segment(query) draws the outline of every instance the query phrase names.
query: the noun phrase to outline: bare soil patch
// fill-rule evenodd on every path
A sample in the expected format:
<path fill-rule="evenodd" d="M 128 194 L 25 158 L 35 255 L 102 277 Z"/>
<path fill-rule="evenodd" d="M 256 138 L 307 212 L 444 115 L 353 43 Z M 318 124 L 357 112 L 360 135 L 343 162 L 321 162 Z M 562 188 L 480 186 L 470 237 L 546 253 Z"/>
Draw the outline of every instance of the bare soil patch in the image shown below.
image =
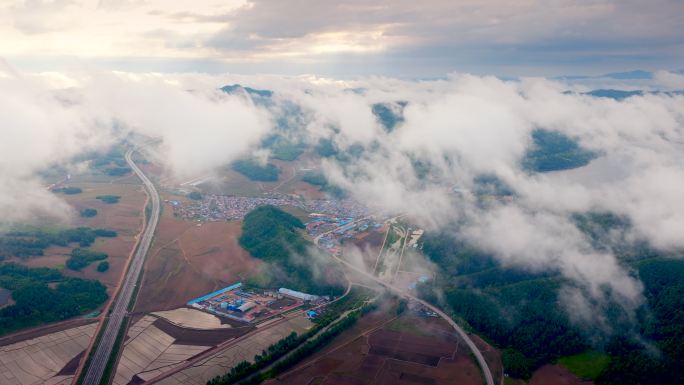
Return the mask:
<path fill-rule="evenodd" d="M 428 319 L 405 315 L 399 319 L 374 330 L 377 325 L 381 325 L 390 318 L 372 313 L 361 318 L 357 325 L 342 334 L 323 350 L 309 358 L 306 363 L 270 382 L 270 384 L 313 384 L 330 385 L 355 384 L 362 385 L 455 384 L 478 385 L 483 381 L 479 369 L 469 356 L 462 343 L 446 323 L 436 319 Z"/>
<path fill-rule="evenodd" d="M 174 338 L 174 343 L 180 345 L 210 346 L 214 346 L 226 340 L 238 337 L 245 334 L 255 327 L 245 324 L 239 327 L 216 329 L 207 329 L 203 330 L 180 327 L 162 318 L 158 318 L 153 325 Z"/>
<path fill-rule="evenodd" d="M 544 365 L 535 371 L 528 382 L 528 385 L 546 385 L 550 384 L 557 385 L 592 385 L 594 382 L 587 380 L 582 380 L 565 368 L 558 365 Z"/>
<path fill-rule="evenodd" d="M 237 281 L 244 280 L 259 269 L 260 261 L 252 257 L 238 245 L 238 239 L 241 233 L 241 222 L 214 222 L 201 224 L 174 218 L 170 207 L 165 205 L 155 239 L 146 262 L 144 279 L 135 310 L 139 312 L 145 312 L 174 309 L 183 306 L 190 300 L 229 285 Z"/>

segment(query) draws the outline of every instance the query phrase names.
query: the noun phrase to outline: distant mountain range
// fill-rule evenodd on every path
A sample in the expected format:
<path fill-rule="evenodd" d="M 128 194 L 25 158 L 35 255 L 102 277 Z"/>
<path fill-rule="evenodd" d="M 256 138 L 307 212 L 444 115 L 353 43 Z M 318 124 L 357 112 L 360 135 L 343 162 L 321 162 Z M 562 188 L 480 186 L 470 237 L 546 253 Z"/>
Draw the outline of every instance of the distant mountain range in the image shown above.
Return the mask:
<path fill-rule="evenodd" d="M 633 90 L 629 91 L 613 89 L 596 89 L 582 94 L 586 95 L 590 95 L 596 97 L 604 98 L 608 98 L 616 100 L 623 100 L 632 96 L 642 96 L 647 94 L 654 95 L 665 95 L 669 96 L 678 95 L 684 95 L 684 90 L 674 91 L 653 91 Z M 570 91 L 565 93 L 571 93 Z"/>
<path fill-rule="evenodd" d="M 581 75 L 573 75 L 561 76 L 554 78 L 561 80 L 572 80 L 595 79 L 603 79 L 626 80 L 648 80 L 653 79 L 654 73 L 649 71 L 641 70 L 634 70 L 632 71 L 620 72 L 616 72 L 599 75 L 595 76 Z M 684 74 L 684 69 L 670 71 L 679 74 Z"/>

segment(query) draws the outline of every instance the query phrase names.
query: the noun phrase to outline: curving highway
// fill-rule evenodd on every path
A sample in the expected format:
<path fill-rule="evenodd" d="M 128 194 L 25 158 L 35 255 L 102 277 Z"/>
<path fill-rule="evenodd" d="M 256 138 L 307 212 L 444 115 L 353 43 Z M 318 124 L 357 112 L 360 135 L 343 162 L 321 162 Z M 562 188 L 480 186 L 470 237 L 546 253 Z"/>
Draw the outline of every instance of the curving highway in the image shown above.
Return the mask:
<path fill-rule="evenodd" d="M 135 291 L 135 286 L 143 267 L 146 254 L 151 244 L 158 221 L 160 210 L 160 198 L 153 184 L 131 159 L 132 149 L 125 154 L 126 161 L 143 183 L 148 195 L 152 202 L 152 209 L 149 221 L 145 228 L 137 248 L 130 263 L 124 279 L 114 303 L 110 308 L 110 314 L 104 331 L 86 370 L 86 374 L 83 381 L 83 385 L 99 385 L 101 381 L 108 361 L 112 353 L 117 337 L 127 313 L 127 309 Z"/>
<path fill-rule="evenodd" d="M 493 377 L 489 368 L 482 354 L 475 344 L 464 330 L 449 316 L 438 308 L 429 303 L 406 292 L 390 284 L 346 261 L 334 255 L 332 255 L 338 262 L 348 267 L 354 271 L 375 282 L 385 287 L 399 296 L 417 302 L 433 311 L 449 323 L 452 327 L 466 343 L 474 355 L 484 375 L 485 379 L 487 385 L 494 385 Z M 322 236 L 335 230 L 321 234 L 314 239 L 316 246 Z"/>

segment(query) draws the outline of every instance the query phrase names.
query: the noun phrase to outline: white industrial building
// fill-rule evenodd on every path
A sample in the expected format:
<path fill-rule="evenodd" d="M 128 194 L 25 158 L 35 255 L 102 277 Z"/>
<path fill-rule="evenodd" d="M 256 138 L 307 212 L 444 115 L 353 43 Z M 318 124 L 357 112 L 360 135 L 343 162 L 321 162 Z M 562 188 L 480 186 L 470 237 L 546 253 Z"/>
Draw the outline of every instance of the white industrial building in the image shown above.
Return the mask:
<path fill-rule="evenodd" d="M 314 295 L 301 292 L 285 288 L 279 288 L 279 293 L 306 301 L 313 301 L 319 298 L 319 296 Z"/>

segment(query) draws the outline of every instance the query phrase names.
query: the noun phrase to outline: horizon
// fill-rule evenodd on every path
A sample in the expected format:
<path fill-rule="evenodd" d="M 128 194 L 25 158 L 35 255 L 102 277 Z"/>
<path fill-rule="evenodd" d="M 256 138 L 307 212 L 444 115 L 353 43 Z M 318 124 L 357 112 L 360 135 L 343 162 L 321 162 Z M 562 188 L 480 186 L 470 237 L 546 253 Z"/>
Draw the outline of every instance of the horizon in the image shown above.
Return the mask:
<path fill-rule="evenodd" d="M 72 1 L 53 0 L 17 1 L 5 0 L 0 3 L 0 56 L 16 67 L 28 71 L 112 70 L 130 72 L 187 72 L 294 75 L 309 74 L 338 78 L 385 76 L 406 79 L 436 78 L 454 72 L 505 77 L 596 75 L 637 70 L 655 71 L 660 70 L 677 71 L 684 68 L 684 39 L 678 29 L 684 22 L 684 4 L 674 0 L 650 2 L 603 0 L 586 1 L 562 0 L 549 7 L 536 0 L 512 3 L 498 0 L 457 2 L 434 0 L 417 5 L 407 1 L 381 1 L 370 3 L 356 0 L 328 3 L 309 0 L 277 1 L 259 0 L 203 1 L 190 4 L 180 1 L 154 1 L 94 0 Z"/>

